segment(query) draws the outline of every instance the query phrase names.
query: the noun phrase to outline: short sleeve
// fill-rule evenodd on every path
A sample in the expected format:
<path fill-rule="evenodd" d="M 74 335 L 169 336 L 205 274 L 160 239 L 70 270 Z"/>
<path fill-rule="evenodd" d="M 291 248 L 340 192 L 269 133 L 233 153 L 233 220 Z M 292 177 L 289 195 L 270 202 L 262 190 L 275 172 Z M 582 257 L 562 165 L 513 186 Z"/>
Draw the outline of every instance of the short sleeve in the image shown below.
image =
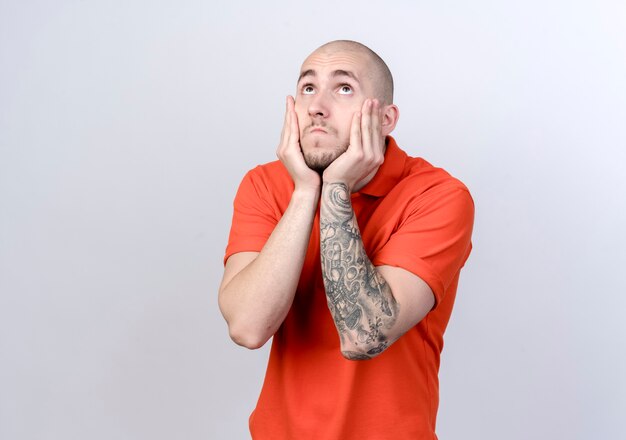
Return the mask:
<path fill-rule="evenodd" d="M 390 237 L 387 243 L 373 256 L 372 261 L 375 266 L 386 265 L 404 268 L 423 279 L 431 288 L 435 296 L 436 306 L 441 302 L 448 288 L 455 279 L 468 257 L 471 250 L 471 238 L 474 216 L 474 203 L 467 189 L 454 185 L 447 185 L 431 192 L 425 197 L 420 197 L 410 201 L 396 231 Z"/>
<path fill-rule="evenodd" d="M 275 209 L 270 202 L 271 198 L 267 196 L 268 191 L 256 168 L 248 172 L 242 179 L 233 203 L 233 216 L 229 238 L 224 257 L 224 265 L 230 256 L 236 253 L 249 251 L 260 252 L 274 229 L 280 218 Z"/>

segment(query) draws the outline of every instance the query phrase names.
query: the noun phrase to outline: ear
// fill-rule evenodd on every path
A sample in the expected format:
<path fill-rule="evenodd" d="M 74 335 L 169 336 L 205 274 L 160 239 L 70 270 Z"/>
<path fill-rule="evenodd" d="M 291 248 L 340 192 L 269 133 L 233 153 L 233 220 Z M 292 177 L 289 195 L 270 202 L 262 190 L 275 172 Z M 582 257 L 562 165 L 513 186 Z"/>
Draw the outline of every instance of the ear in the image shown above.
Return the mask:
<path fill-rule="evenodd" d="M 395 104 L 391 104 L 383 107 L 381 129 L 383 137 L 387 136 L 394 130 L 396 125 L 399 118 L 399 108 Z"/>

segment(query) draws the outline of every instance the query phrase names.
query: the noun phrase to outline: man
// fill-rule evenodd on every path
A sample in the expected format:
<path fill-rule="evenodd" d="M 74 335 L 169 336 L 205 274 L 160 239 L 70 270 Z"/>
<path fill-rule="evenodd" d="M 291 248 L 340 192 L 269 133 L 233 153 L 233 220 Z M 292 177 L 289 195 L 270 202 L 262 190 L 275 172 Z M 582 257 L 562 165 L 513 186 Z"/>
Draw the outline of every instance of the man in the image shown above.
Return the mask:
<path fill-rule="evenodd" d="M 277 155 L 280 160 L 252 169 L 243 179 L 235 200 L 233 222 L 225 257 L 225 270 L 218 301 L 234 342 L 251 349 L 260 347 L 273 336 L 267 373 L 257 406 L 249 420 L 253 439 L 434 439 L 438 400 L 438 367 L 444 332 L 452 309 L 460 270 L 469 255 L 474 205 L 465 185 L 422 159 L 407 156 L 390 135 L 398 120 L 399 110 L 393 102 L 393 79 L 385 63 L 367 47 L 353 41 L 335 41 L 318 48 L 302 64 L 295 99 L 288 96 L 283 129 Z"/>

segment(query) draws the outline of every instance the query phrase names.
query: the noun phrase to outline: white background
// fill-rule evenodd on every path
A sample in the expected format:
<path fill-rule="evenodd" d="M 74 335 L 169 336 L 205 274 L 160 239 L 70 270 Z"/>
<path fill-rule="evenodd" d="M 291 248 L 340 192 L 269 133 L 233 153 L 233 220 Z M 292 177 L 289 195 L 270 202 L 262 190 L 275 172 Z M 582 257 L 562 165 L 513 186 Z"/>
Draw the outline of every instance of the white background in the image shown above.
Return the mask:
<path fill-rule="evenodd" d="M 626 130 L 626 3 L 619 1 L 348 1 L 286 2 L 0 0 L 0 437 L 4 440 L 57 439 L 247 439 L 247 418 L 258 398 L 269 345 L 253 353 L 232 344 L 215 302 L 235 192 L 242 175 L 254 165 L 274 160 L 283 116 L 284 96 L 293 92 L 300 63 L 316 46 L 339 37 L 360 40 L 381 54 L 394 74 L 401 117 L 394 137 L 404 149 L 450 171 L 470 186 L 477 208 L 473 252 L 463 273 L 443 355 L 438 433 L 441 439 L 623 439 L 626 402 L 625 364 Z"/>

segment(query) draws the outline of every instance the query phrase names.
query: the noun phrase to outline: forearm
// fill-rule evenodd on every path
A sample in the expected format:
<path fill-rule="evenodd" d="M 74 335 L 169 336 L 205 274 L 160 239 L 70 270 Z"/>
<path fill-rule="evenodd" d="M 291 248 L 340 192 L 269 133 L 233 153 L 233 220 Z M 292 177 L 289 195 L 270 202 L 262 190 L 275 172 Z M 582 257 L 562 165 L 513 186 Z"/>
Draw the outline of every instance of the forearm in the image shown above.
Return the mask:
<path fill-rule="evenodd" d="M 388 331 L 397 320 L 398 306 L 388 285 L 373 265 L 365 251 L 361 236 L 351 203 L 349 188 L 344 183 L 323 183 L 320 218 L 321 230 L 321 252 L 322 272 L 329 307 L 340 337 L 342 354 L 349 359 L 367 359 L 381 353 L 392 341 L 388 337 Z"/>
<path fill-rule="evenodd" d="M 319 191 L 304 191 L 294 191 L 288 207 L 261 251 L 256 258 L 221 287 L 219 297 L 220 308 L 228 324 L 231 336 L 238 344 L 253 348 L 261 347 L 278 329 L 291 307 L 306 254 L 313 222 L 319 198 Z"/>

